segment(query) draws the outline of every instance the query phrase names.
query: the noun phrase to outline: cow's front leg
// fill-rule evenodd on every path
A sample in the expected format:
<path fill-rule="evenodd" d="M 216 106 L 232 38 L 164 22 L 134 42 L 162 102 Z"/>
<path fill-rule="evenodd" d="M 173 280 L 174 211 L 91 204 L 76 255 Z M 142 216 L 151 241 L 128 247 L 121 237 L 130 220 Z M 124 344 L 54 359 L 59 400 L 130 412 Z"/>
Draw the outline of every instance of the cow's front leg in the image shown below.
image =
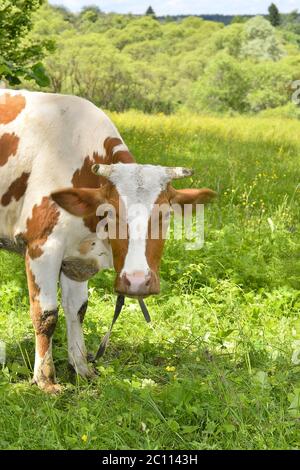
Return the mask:
<path fill-rule="evenodd" d="M 33 381 L 43 390 L 50 393 L 56 393 L 60 390 L 60 386 L 56 384 L 54 363 L 52 357 L 52 338 L 56 325 L 58 317 L 57 300 L 57 284 L 61 260 L 53 252 L 48 257 L 46 252 L 40 257 L 32 259 L 27 252 L 26 257 L 26 268 L 30 300 L 30 312 L 35 331 L 36 347 L 35 353 L 34 376 Z"/>
<path fill-rule="evenodd" d="M 82 325 L 87 308 L 88 298 L 88 283 L 74 281 L 68 278 L 62 273 L 60 279 L 62 291 L 62 303 L 65 314 L 66 320 L 68 343 L 68 352 L 69 362 L 73 367 L 76 373 L 87 378 L 92 377 L 94 374 L 93 370 L 88 366 L 87 359 L 87 355 L 82 328 Z"/>

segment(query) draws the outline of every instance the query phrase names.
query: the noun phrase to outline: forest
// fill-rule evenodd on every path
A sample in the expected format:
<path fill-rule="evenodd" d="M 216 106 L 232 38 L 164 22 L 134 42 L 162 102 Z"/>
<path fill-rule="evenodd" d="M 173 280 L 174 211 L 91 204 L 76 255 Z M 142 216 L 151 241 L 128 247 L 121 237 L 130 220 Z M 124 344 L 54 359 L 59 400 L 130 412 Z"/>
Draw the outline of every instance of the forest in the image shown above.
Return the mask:
<path fill-rule="evenodd" d="M 281 16 L 275 28 L 267 18 L 259 16 L 250 18 L 236 17 L 226 26 L 220 22 L 207 21 L 198 17 L 188 17 L 181 20 L 157 19 L 154 14 L 140 16 L 113 14 L 104 14 L 98 7 L 86 7 L 79 14 L 75 15 L 63 7 L 54 7 L 44 2 L 42 7 L 34 13 L 32 30 L 25 40 L 31 42 L 35 48 L 39 47 L 50 82 L 48 91 L 76 94 L 85 97 L 105 109 L 122 112 L 131 108 L 148 113 L 172 113 L 184 110 L 205 114 L 225 113 L 230 115 L 250 113 L 294 117 L 300 116 L 299 109 L 291 102 L 292 82 L 300 77 L 300 17 L 297 11 Z M 26 87 L 34 88 L 36 84 L 27 82 Z"/>

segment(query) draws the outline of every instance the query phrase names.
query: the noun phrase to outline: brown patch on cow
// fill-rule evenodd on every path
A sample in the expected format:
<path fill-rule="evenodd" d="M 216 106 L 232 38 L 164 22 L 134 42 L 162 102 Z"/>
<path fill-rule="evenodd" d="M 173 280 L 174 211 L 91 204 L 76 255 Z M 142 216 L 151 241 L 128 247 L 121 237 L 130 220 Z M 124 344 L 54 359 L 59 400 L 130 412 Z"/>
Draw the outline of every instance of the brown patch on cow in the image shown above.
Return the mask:
<path fill-rule="evenodd" d="M 165 242 L 164 233 L 167 228 L 164 224 L 161 213 L 155 214 L 152 211 L 152 218 L 150 217 L 148 225 L 148 236 L 146 242 L 146 258 L 149 266 L 152 271 L 158 275 L 161 260 L 164 246 Z M 159 207 L 161 205 L 169 205 L 168 194 L 168 190 L 161 192 L 155 203 L 155 207 Z M 158 223 L 159 228 L 158 239 L 151 239 L 151 221 Z M 159 221 L 154 219 L 159 216 Z"/>
<path fill-rule="evenodd" d="M 109 137 L 104 141 L 104 147 L 106 152 L 106 156 L 105 158 L 101 156 L 96 152 L 94 152 L 92 157 L 88 156 L 85 159 L 81 168 L 76 170 L 73 175 L 72 180 L 72 184 L 74 188 L 99 188 L 100 185 L 107 183 L 107 179 L 102 176 L 95 175 L 91 169 L 94 164 L 98 164 L 102 163 L 107 164 L 112 164 L 121 162 L 124 163 L 133 163 L 134 159 L 130 152 L 120 151 L 113 154 L 113 151 L 116 146 L 123 144 L 123 143 L 119 138 L 115 138 Z"/>
<path fill-rule="evenodd" d="M 204 188 L 198 189 L 194 188 L 188 189 L 182 189 L 178 190 L 169 185 L 168 189 L 169 197 L 171 204 L 178 204 L 183 207 L 185 204 L 189 204 L 193 205 L 193 209 L 195 209 L 197 204 L 206 204 L 213 201 L 217 197 L 217 193 L 212 190 L 208 188 Z"/>
<path fill-rule="evenodd" d="M 83 219 L 84 225 L 89 229 L 91 233 L 96 233 L 97 225 L 99 221 L 100 220 L 98 216 L 94 215 L 92 215 Z"/>
<path fill-rule="evenodd" d="M 147 241 L 146 246 L 146 258 L 150 269 L 156 273 L 158 273 L 164 247 L 165 241 L 164 239 L 152 240 L 150 237 Z"/>
<path fill-rule="evenodd" d="M 106 157 L 104 163 L 107 164 L 112 164 L 121 162 L 122 163 L 133 163 L 135 162 L 134 158 L 130 152 L 128 151 L 120 150 L 114 153 L 114 148 L 119 145 L 125 145 L 123 141 L 121 139 L 114 137 L 109 137 L 105 140 L 104 145 L 104 146 L 106 153 Z"/>
<path fill-rule="evenodd" d="M 39 300 L 40 288 L 37 284 L 35 278 L 35 277 L 30 268 L 29 259 L 27 255 L 26 256 L 25 260 L 26 264 L 26 269 L 28 286 L 29 292 L 29 296 L 32 313 L 33 314 L 34 314 L 38 311 L 40 311 L 40 304 Z"/>
<path fill-rule="evenodd" d="M 26 269 L 30 303 L 30 312 L 36 335 L 36 348 L 40 357 L 44 357 L 49 348 L 52 336 L 54 332 L 58 317 L 58 313 L 57 309 L 50 311 L 43 311 L 40 304 L 39 298 L 40 292 L 40 288 L 36 282 L 35 276 L 30 267 L 29 258 L 27 254 L 26 259 Z"/>
<path fill-rule="evenodd" d="M 50 339 L 52 336 L 54 332 L 58 317 L 58 311 L 59 310 L 55 309 L 50 311 L 43 311 L 40 317 L 39 327 L 38 329 L 38 333 L 43 335 Z"/>
<path fill-rule="evenodd" d="M 81 168 L 76 170 L 73 175 L 72 180 L 72 184 L 74 188 L 98 188 L 101 184 L 106 182 L 103 177 L 96 175 L 92 172 L 91 168 L 94 164 L 103 162 L 103 158 L 101 157 L 95 152 L 91 159 L 88 155 L 85 159 Z"/>
<path fill-rule="evenodd" d="M 104 177 L 96 175 L 92 172 L 91 168 L 94 164 L 99 163 L 103 163 L 103 159 L 98 153 L 94 152 L 91 159 L 88 155 L 85 159 L 81 168 L 76 170 L 72 178 L 72 183 L 74 188 L 98 188 L 104 184 L 108 182 Z M 92 233 L 96 233 L 96 228 L 100 218 L 95 215 L 90 216 L 83 219 L 85 225 Z"/>
<path fill-rule="evenodd" d="M 120 273 L 124 265 L 125 260 L 128 250 L 129 239 L 128 224 L 126 224 L 126 233 L 120 232 L 119 219 L 126 211 L 118 192 L 113 184 L 110 184 L 107 191 L 107 199 L 109 203 L 115 208 L 116 220 L 116 237 L 109 240 L 112 250 L 114 268 L 117 273 Z M 124 224 L 120 224 L 121 226 Z"/>
<path fill-rule="evenodd" d="M 1 199 L 1 203 L 3 206 L 7 206 L 11 202 L 13 198 L 17 201 L 25 194 L 27 186 L 28 179 L 30 175 L 30 173 L 23 172 L 21 176 L 14 181 L 9 187 L 8 189 L 2 197 Z"/>
<path fill-rule="evenodd" d="M 17 118 L 17 117 L 25 107 L 26 103 L 25 97 L 20 94 L 14 95 L 10 95 L 9 93 L 5 93 L 4 95 L 0 97 L 0 124 L 7 124 L 11 122 Z"/>
<path fill-rule="evenodd" d="M 23 237 L 27 243 L 28 247 L 28 253 L 31 259 L 35 259 L 39 257 L 43 254 L 42 246 L 44 245 L 51 234 L 59 219 L 59 212 L 55 203 L 48 197 L 43 197 L 41 204 L 33 206 L 31 218 L 27 218 L 27 226 L 26 231 L 23 235 Z"/>
<path fill-rule="evenodd" d="M 116 163 L 113 161 L 114 157 L 113 151 L 116 146 L 121 145 L 123 144 L 122 140 L 118 138 L 114 137 L 107 137 L 104 142 L 104 146 L 106 153 L 106 158 L 109 162 L 110 163 Z"/>
<path fill-rule="evenodd" d="M 14 134 L 16 133 L 4 133 L 0 138 L 0 166 L 4 166 L 7 162 L 9 158 L 9 157 L 14 156 L 16 155 L 19 143 L 19 137 Z"/>
<path fill-rule="evenodd" d="M 108 184 L 106 177 L 95 175 L 91 169 L 93 165 L 98 163 L 110 164 L 122 162 L 123 163 L 133 163 L 135 158 L 127 151 L 120 151 L 113 153 L 114 148 L 119 145 L 124 144 L 121 139 L 113 137 L 109 137 L 104 141 L 104 146 L 106 154 L 105 158 L 100 156 L 97 152 L 94 152 L 92 157 L 88 156 L 85 159 L 81 168 L 75 171 L 72 178 L 72 184 L 74 188 L 99 188 L 101 185 Z M 91 215 L 83 219 L 85 225 L 92 233 L 96 233 L 97 224 L 101 218 L 95 215 Z"/>
<path fill-rule="evenodd" d="M 120 274 L 124 265 L 125 259 L 128 251 L 128 247 L 129 243 L 128 238 L 126 239 L 111 239 L 110 242 L 112 248 L 113 260 L 114 268 L 117 273 Z"/>

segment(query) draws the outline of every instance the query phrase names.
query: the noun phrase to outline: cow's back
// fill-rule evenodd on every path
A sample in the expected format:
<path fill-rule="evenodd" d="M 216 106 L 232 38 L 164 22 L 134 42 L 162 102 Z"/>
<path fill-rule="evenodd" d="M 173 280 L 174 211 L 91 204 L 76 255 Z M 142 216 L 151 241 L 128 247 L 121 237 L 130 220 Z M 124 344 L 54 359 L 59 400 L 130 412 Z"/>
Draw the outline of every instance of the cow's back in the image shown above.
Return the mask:
<path fill-rule="evenodd" d="M 120 137 L 116 129 L 107 116 L 99 109 L 91 103 L 79 97 L 23 91 L 0 90 L 0 236 L 11 238 L 26 230 L 26 223 L 31 216 L 34 207 L 38 207 L 50 193 L 60 188 L 74 185 L 74 178 L 80 176 L 86 160 L 96 156 L 101 159 L 104 154 L 104 142 L 107 137 Z"/>

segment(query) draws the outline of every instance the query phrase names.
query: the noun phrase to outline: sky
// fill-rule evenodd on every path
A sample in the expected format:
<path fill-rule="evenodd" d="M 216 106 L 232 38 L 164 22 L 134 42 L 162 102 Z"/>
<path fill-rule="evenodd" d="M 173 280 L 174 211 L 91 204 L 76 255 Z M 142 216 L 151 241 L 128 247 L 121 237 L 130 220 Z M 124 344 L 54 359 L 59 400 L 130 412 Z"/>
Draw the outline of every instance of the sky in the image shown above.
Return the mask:
<path fill-rule="evenodd" d="M 74 11 L 78 11 L 84 6 L 93 4 L 99 6 L 102 11 L 107 12 L 130 13 L 139 14 L 144 13 L 150 4 L 157 15 L 195 14 L 213 14 L 217 13 L 222 14 L 250 14 L 267 13 L 267 10 L 272 0 L 202 0 L 109 0 L 49 0 L 50 4 L 63 5 Z M 273 0 L 276 4 L 281 12 L 285 13 L 300 8 L 300 4 L 299 0 Z"/>

